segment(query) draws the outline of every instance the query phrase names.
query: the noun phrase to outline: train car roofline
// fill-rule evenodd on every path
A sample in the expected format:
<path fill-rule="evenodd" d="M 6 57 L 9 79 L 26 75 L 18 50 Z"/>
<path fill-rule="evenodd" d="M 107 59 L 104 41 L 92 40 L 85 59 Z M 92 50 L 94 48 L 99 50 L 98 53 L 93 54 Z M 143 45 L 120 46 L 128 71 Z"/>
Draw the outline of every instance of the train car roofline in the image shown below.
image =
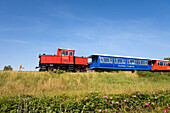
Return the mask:
<path fill-rule="evenodd" d="M 152 60 L 149 58 L 137 57 L 127 56 L 115 55 L 102 54 L 95 54 L 91 55 L 87 58 L 92 58 L 94 56 L 106 56 L 117 57 L 128 58 L 141 59 L 145 59 Z"/>

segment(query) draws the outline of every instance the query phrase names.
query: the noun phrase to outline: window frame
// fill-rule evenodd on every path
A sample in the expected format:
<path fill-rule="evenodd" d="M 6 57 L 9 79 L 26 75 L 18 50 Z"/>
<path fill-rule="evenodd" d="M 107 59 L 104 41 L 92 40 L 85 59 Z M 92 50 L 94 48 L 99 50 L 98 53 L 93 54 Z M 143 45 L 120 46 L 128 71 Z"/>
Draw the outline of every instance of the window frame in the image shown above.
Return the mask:
<path fill-rule="evenodd" d="M 69 52 L 66 50 L 62 50 L 62 56 L 68 56 Z M 67 54 L 66 55 L 66 53 L 67 53 Z"/>
<path fill-rule="evenodd" d="M 148 65 L 148 61 L 147 60 L 138 60 L 138 65 Z M 143 61 L 144 63 L 141 62 Z"/>
<path fill-rule="evenodd" d="M 165 62 L 158 62 L 158 66 L 165 66 Z M 161 65 L 162 64 L 164 65 Z"/>
<path fill-rule="evenodd" d="M 166 66 L 170 66 L 170 62 L 168 62 L 167 61 Z"/>
<path fill-rule="evenodd" d="M 114 58 L 114 63 L 116 64 L 126 64 L 126 59 L 122 58 Z M 120 62 L 121 59 L 121 63 Z"/>
<path fill-rule="evenodd" d="M 137 65 L 137 60 L 135 59 L 127 59 L 127 64 L 132 65 Z M 134 61 L 134 63 L 130 62 L 133 61 Z"/>
<path fill-rule="evenodd" d="M 113 63 L 113 58 L 104 57 L 100 57 L 100 63 Z M 107 62 L 105 61 L 108 60 Z"/>
<path fill-rule="evenodd" d="M 70 55 L 71 56 L 73 56 L 73 52 L 71 50 Z"/>

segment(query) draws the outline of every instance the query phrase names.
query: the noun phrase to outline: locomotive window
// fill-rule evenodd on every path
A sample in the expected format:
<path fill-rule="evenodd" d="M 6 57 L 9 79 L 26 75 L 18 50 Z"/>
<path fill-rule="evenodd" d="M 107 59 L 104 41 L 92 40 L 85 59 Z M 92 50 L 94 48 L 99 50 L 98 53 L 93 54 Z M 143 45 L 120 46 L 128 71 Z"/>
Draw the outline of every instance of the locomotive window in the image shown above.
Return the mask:
<path fill-rule="evenodd" d="M 67 56 L 68 56 L 68 51 L 62 51 L 62 55 Z"/>
<path fill-rule="evenodd" d="M 73 56 L 72 52 L 70 52 L 70 56 Z"/>

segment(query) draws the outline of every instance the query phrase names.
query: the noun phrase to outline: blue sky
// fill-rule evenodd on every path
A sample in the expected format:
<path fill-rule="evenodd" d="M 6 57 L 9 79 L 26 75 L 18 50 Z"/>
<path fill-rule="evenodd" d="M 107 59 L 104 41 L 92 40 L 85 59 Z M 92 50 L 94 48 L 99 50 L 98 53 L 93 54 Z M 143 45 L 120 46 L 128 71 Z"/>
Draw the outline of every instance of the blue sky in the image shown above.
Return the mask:
<path fill-rule="evenodd" d="M 76 50 L 76 56 L 88 56 L 96 53 L 105 54 L 120 55 L 153 58 L 162 59 L 165 57 L 170 57 L 170 0 L 0 0 L 0 70 L 2 70 L 5 65 L 11 65 L 16 71 L 21 63 L 26 70 L 33 71 L 38 64 L 39 59 L 38 57 L 39 53 L 56 54 L 57 48 L 67 48 Z"/>

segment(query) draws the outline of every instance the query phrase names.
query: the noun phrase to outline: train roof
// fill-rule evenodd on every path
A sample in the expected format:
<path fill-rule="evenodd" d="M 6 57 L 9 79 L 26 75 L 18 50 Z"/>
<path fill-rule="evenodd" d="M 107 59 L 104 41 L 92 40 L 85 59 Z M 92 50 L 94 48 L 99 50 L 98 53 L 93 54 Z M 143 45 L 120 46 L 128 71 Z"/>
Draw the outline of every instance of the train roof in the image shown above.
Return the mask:
<path fill-rule="evenodd" d="M 107 56 L 116 57 L 127 58 L 140 59 L 145 59 L 152 60 L 149 58 L 137 57 L 127 56 L 115 55 L 101 54 L 95 54 L 91 55 L 87 58 L 92 58 L 94 56 Z"/>

